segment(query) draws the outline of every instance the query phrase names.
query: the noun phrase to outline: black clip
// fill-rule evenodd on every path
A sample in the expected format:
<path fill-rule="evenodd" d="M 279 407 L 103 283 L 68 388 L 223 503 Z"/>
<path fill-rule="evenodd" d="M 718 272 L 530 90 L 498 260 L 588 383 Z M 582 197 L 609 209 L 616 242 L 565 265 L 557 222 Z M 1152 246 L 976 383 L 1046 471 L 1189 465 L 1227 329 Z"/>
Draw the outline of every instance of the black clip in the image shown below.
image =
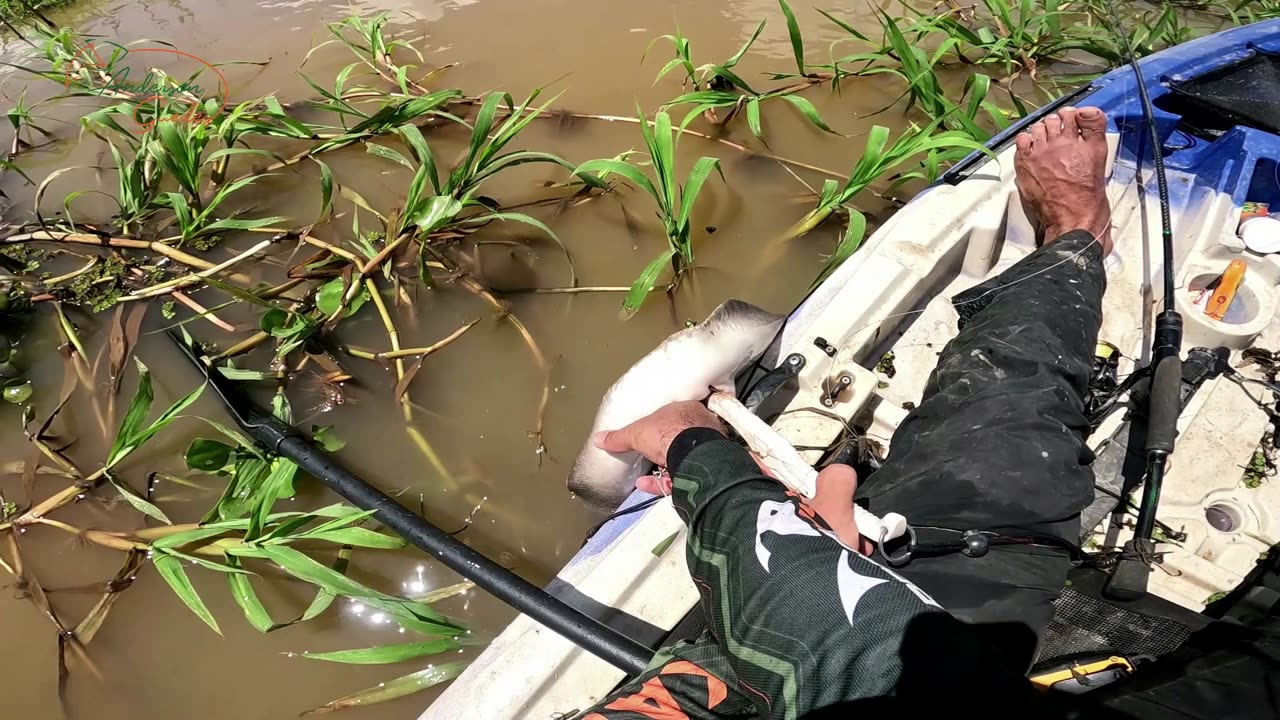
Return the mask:
<path fill-rule="evenodd" d="M 754 386 L 748 394 L 743 403 L 748 410 L 756 412 L 759 407 L 789 381 L 797 376 L 806 364 L 806 359 L 802 354 L 792 353 L 785 358 L 779 366 L 767 372 Z"/>
<path fill-rule="evenodd" d="M 843 391 L 851 386 L 853 382 L 853 378 L 848 373 L 842 373 L 831 385 L 830 389 L 821 397 L 821 402 L 824 407 L 830 407 L 834 406 L 836 399 Z"/>

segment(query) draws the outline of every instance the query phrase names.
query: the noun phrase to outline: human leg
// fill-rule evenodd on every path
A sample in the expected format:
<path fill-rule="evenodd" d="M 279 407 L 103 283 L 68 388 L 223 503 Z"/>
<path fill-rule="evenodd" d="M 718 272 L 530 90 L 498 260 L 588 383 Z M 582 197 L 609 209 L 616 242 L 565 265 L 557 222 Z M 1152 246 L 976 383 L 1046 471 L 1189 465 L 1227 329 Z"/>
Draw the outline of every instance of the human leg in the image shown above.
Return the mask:
<path fill-rule="evenodd" d="M 961 331 L 944 349 L 920 403 L 898 429 L 885 465 L 862 483 L 857 496 L 875 513 L 900 512 L 915 526 L 1048 534 L 1073 543 L 1078 536 L 1078 513 L 1092 498 L 1091 456 L 1085 444 L 1088 428 L 1082 405 L 1099 328 L 1105 275 L 1101 262 L 1110 246 L 1102 170 L 1105 165 L 1105 118 L 1100 111 L 1063 110 L 1055 135 L 1041 122 L 1018 141 L 1019 186 L 1024 198 L 1045 225 L 1049 242 L 1003 274 L 955 297 Z M 1032 661 L 1035 636 L 1046 627 L 1069 566 L 1068 556 L 1058 548 L 994 548 L 982 559 L 957 554 L 915 559 L 899 571 L 928 592 L 953 614 L 975 623 L 1004 623 L 1030 630 L 1010 651 L 1014 664 Z M 954 533 L 935 530 L 953 541 Z"/>

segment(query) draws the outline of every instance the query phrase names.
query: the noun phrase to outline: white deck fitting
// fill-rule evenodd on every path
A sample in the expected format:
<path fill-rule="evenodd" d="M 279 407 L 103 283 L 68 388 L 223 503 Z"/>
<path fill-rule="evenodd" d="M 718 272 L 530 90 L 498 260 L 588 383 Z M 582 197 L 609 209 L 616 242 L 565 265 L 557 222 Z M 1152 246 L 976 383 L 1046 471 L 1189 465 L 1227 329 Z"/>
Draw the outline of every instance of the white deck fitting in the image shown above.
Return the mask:
<path fill-rule="evenodd" d="M 896 214 L 795 313 L 785 329 L 777 358 L 799 351 L 809 360 L 801 375 L 801 390 L 773 425 L 796 446 L 824 447 L 837 439 L 845 423 L 858 419 L 876 438 L 887 441 L 906 414 L 902 402 L 917 402 L 942 347 L 956 334 L 956 314 L 949 301 L 953 295 L 1010 266 L 1035 249 L 1032 228 L 1016 198 L 1011 147 L 958 186 L 938 185 Z M 1166 480 L 1160 518 L 1190 535 L 1152 576 L 1152 592 L 1198 611 L 1210 594 L 1231 588 L 1254 566 L 1260 552 L 1280 537 L 1280 480 L 1246 490 L 1240 475 L 1264 431 L 1267 417 L 1233 384 L 1220 380 L 1206 384 L 1183 414 L 1182 433 Z M 1245 254 L 1233 231 L 1240 211 L 1226 194 L 1194 185 L 1190 177 L 1171 171 L 1180 309 L 1186 319 L 1185 347 L 1227 345 L 1234 357 L 1266 331 L 1260 344 L 1276 348 L 1280 327 L 1275 322 L 1280 260 Z M 422 716 L 422 720 L 519 718 L 549 720 L 593 704 L 615 686 L 622 674 L 521 616 Z M 697 600 L 681 553 L 669 551 L 659 560 L 650 549 L 681 525 L 665 501 L 660 512 L 651 511 L 599 555 L 572 563 L 558 575 L 588 595 L 663 628 L 670 628 Z M 1150 287 L 1160 277 L 1159 210 L 1154 193 L 1140 192 L 1133 166 L 1112 161 L 1108 168 L 1116 251 L 1107 261 L 1108 279 L 1101 336 L 1132 358 L 1147 358 L 1155 304 Z M 1244 323 L 1217 323 L 1189 304 L 1185 287 L 1221 273 L 1231 259 L 1245 259 L 1249 269 L 1237 301 Z M 845 371 L 855 380 L 833 408 L 823 408 L 818 400 L 825 383 Z M 1240 522 L 1233 533 L 1216 531 L 1205 521 L 1205 509 L 1217 503 Z M 898 374 L 881 390 L 872 368 L 883 351 L 893 349 Z M 813 344 L 819 336 L 840 349 L 830 359 Z M 1120 420 L 1115 415 L 1090 441 L 1096 445 Z M 1114 153 L 1118 137 L 1108 137 Z"/>

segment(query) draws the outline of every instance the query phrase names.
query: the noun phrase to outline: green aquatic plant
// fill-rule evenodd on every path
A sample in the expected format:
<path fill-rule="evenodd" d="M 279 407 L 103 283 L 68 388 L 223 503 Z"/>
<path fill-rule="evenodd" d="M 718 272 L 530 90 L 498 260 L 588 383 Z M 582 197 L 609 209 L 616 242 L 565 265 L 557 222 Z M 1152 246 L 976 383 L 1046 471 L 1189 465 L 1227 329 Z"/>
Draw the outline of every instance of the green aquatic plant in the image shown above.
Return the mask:
<path fill-rule="evenodd" d="M 214 571 L 226 577 L 228 590 L 250 626 L 265 634 L 319 618 L 340 598 L 383 614 L 387 621 L 423 639 L 380 647 L 297 655 L 314 660 L 356 664 L 395 664 L 462 648 L 466 629 L 430 606 L 471 586 L 465 583 L 420 597 L 407 597 L 381 592 L 347 575 L 354 550 L 396 550 L 406 547 L 405 540 L 365 527 L 372 513 L 342 503 L 306 510 L 275 511 L 278 502 L 295 496 L 300 476 L 298 466 L 255 445 L 240 433 L 213 420 L 201 418 L 219 439 L 195 438 L 184 455 L 191 471 L 226 479 L 226 486 L 216 503 L 199 523 L 173 524 L 148 492 L 137 492 L 124 480 L 125 460 L 181 419 L 202 393 L 203 384 L 180 398 L 151 419 L 155 397 L 150 370 L 137 362 L 137 388 L 121 418 L 101 469 L 85 475 L 48 443 L 43 433 L 70 397 L 65 395 L 41 428 L 28 435 L 75 483 L 28 509 L 6 501 L 0 531 L 43 525 L 76 535 L 83 542 L 127 553 L 124 576 L 131 580 L 147 561 L 183 605 L 216 633 L 222 628 L 190 577 L 191 570 Z M 101 485 L 111 485 L 126 505 L 160 523 L 140 530 L 122 532 L 80 528 L 46 517 Z M 314 595 L 305 608 L 284 620 L 272 615 L 260 599 L 258 587 L 267 582 L 258 570 L 268 565 L 311 587 Z M 362 705 L 397 697 L 455 676 L 462 666 L 455 662 L 415 680 L 400 678 L 356 695 Z M 83 648 L 101 626 L 114 601 L 100 603 L 64 638 Z M 277 395 L 276 415 L 289 418 L 288 405 Z M 322 707 L 336 710 L 355 704 L 347 697 Z M 334 555 L 331 561 L 321 562 L 316 555 Z M 113 349 L 113 363 L 122 355 Z"/>
<path fill-rule="evenodd" d="M 877 10 L 876 14 L 883 32 L 883 41 L 873 41 L 867 35 L 830 13 L 818 11 L 850 35 L 848 39 L 872 46 L 868 50 L 835 58 L 828 65 L 818 66 L 829 72 L 835 85 L 845 78 L 886 75 L 900 79 L 905 85 L 906 110 L 920 110 L 928 120 L 944 129 L 962 131 L 975 140 L 984 141 L 993 135 L 987 126 L 1000 130 L 1006 128 L 1015 114 L 999 106 L 989 98 L 993 85 L 990 77 L 981 73 L 970 73 L 957 101 L 952 100 L 953 93 L 946 89 L 937 71 L 941 63 L 960 41 L 949 37 L 930 52 L 920 45 L 921 25 L 906 25 L 888 14 Z M 1010 95 L 1012 102 L 1022 110 L 1017 96 Z"/>
<path fill-rule="evenodd" d="M 947 50 L 959 63 L 977 65 L 999 65 L 1006 77 L 1025 72 L 1035 79 L 1042 64 L 1068 60 L 1073 53 L 1082 51 L 1102 57 L 1109 62 L 1114 61 L 1107 37 L 1096 26 L 1078 22 L 1075 16 L 1085 9 L 1070 0 L 981 0 L 985 15 L 961 11 L 935 16 L 903 5 L 915 15 L 906 31 L 920 41 L 939 35 L 951 42 Z"/>
<path fill-rule="evenodd" d="M 690 41 L 677 30 L 675 34 L 663 35 L 653 41 L 666 40 L 672 44 L 676 57 L 669 61 L 658 73 L 655 83 L 676 69 L 681 69 L 685 74 L 685 82 L 692 90 L 665 103 L 663 109 L 684 105 L 692 106 L 679 126 L 682 130 L 699 116 L 705 116 L 715 124 L 726 125 L 740 113 L 745 115 L 749 130 L 758 140 L 765 141 L 761 117 L 761 104 L 771 99 L 780 99 L 792 105 L 809 122 L 823 131 L 834 134 L 811 102 L 795 93 L 812 85 L 806 82 L 764 92 L 757 91 L 733 70 L 758 38 L 768 22 L 762 20 L 754 32 L 735 54 L 721 64 L 710 63 L 695 68 L 692 61 Z M 803 64 L 802 45 L 796 63 Z M 717 111 L 727 111 L 721 118 Z"/>
<path fill-rule="evenodd" d="M 14 133 L 13 141 L 9 155 L 11 160 L 20 150 L 36 146 L 33 131 L 39 133 L 47 141 L 53 140 L 55 136 L 35 121 L 46 117 L 33 113 L 34 109 L 48 100 L 43 100 L 32 105 L 26 103 L 26 88 L 22 89 L 13 107 L 6 111 L 5 115 L 13 129 Z"/>
<path fill-rule="evenodd" d="M 553 164 L 572 171 L 574 166 L 556 155 L 542 151 L 506 149 L 529 124 L 545 111 L 549 103 L 533 107 L 541 91 L 536 89 L 518 106 L 507 93 L 492 93 L 484 98 L 476 117 L 464 158 L 446 175 L 442 176 L 430 147 L 420 130 L 410 124 L 398 127 L 398 135 L 412 152 L 413 162 L 391 147 L 371 142 L 366 143 L 367 153 L 395 162 L 415 172 L 408 186 L 403 209 L 390 233 L 398 242 L 413 235 L 419 236 L 424 251 L 419 252 L 421 275 L 426 280 L 425 247 L 432 234 L 452 229 L 467 231 L 496 221 L 521 223 L 538 229 L 561 247 L 572 269 L 572 259 L 559 237 L 542 222 L 524 213 L 505 211 L 490 198 L 480 195 L 481 187 L 500 172 L 526 164 Z M 506 117 L 499 122 L 500 110 Z"/>
<path fill-rule="evenodd" d="M 1221 8 L 1232 21 L 1237 24 L 1245 24 L 1280 17 L 1280 0 L 1220 0 L 1211 4 L 1216 8 Z"/>
<path fill-rule="evenodd" d="M 600 180 L 613 176 L 628 181 L 653 198 L 664 226 L 667 248 L 650 262 L 632 284 L 624 299 L 624 308 L 631 312 L 638 310 L 664 269 L 670 264 L 673 273 L 672 282 L 676 283 L 694 264 L 691 216 L 696 199 L 713 171 L 722 173 L 718 158 L 702 157 L 697 160 L 683 183 L 679 181 L 674 153 L 678 142 L 668 114 L 659 110 L 651 126 L 641 113 L 640 127 L 654 175 L 652 180 L 625 159 L 627 154 L 614 158 L 590 160 L 578 166 L 574 174 L 589 180 L 594 175 Z"/>
<path fill-rule="evenodd" d="M 75 0 L 0 0 L 0 21 L 10 24 L 17 23 L 43 11 L 57 8 L 71 3 Z"/>
<path fill-rule="evenodd" d="M 1081 0 L 1083 7 L 1089 14 L 1095 41 L 1086 51 L 1106 60 L 1113 67 L 1127 61 L 1127 50 L 1120 33 L 1128 34 L 1135 56 L 1143 57 L 1188 41 L 1208 32 L 1208 28 L 1193 26 L 1186 22 L 1184 14 L 1178 6 L 1168 0 L 1152 3 L 1155 7 L 1144 5 L 1116 6 L 1114 12 L 1120 18 L 1122 29 L 1114 28 L 1113 7 L 1100 0 Z M 1237 10 L 1227 9 L 1223 11 L 1234 14 Z M 1248 16 L 1235 15 L 1242 21 Z"/>
<path fill-rule="evenodd" d="M 847 214 L 848 219 L 845 232 L 828 263 L 815 283 L 822 280 L 856 251 L 865 237 L 867 218 L 849 203 L 876 181 L 911 161 L 922 157 L 915 169 L 899 174 L 893 182 L 892 187 L 914 179 L 935 180 L 944 165 L 980 148 L 980 144 L 963 131 L 938 131 L 939 122 L 935 122 L 924 128 L 912 126 L 890 142 L 891 135 L 888 127 L 874 126 L 868 135 L 863 154 L 843 184 L 827 179 L 820 191 L 817 206 L 798 221 L 787 233 L 786 238 L 796 238 L 811 231 L 837 211 Z"/>
<path fill-rule="evenodd" d="M 898 66 L 879 66 L 864 70 L 864 75 L 890 74 L 906 81 L 907 110 L 917 106 L 932 122 L 943 128 L 962 131 L 971 139 L 981 141 L 988 139 L 992 134 L 978 124 L 979 113 L 985 114 L 999 130 L 1009 125 L 1007 114 L 986 99 L 992 84 L 989 76 L 978 73 L 970 74 L 958 103 L 952 102 L 936 71 L 938 64 L 947 51 L 955 45 L 954 39 L 946 41 L 930 55 L 909 39 L 897 22 L 882 11 L 879 15 L 888 46 L 892 49 L 898 61 Z"/>

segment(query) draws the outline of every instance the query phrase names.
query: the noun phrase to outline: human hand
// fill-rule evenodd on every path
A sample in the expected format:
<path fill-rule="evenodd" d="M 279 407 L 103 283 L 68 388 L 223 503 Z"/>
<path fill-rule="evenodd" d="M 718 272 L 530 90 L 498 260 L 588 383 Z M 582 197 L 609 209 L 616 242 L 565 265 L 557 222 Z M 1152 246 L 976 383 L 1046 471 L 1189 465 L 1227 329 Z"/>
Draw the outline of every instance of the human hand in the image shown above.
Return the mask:
<path fill-rule="evenodd" d="M 690 401 L 673 403 L 664 406 L 647 416 L 619 429 L 597 433 L 593 439 L 595 446 L 608 452 L 617 453 L 636 451 L 660 467 L 667 466 L 667 452 L 672 442 L 682 431 L 692 427 L 707 427 L 723 433 L 724 427 L 720 420 L 700 402 Z"/>
<path fill-rule="evenodd" d="M 854 516 L 853 503 L 858 480 L 856 472 L 852 467 L 842 464 L 831 464 L 820 471 L 817 477 L 815 496 L 804 503 L 816 513 L 832 530 L 844 544 L 869 557 L 874 551 L 874 545 L 860 534 Z"/>

